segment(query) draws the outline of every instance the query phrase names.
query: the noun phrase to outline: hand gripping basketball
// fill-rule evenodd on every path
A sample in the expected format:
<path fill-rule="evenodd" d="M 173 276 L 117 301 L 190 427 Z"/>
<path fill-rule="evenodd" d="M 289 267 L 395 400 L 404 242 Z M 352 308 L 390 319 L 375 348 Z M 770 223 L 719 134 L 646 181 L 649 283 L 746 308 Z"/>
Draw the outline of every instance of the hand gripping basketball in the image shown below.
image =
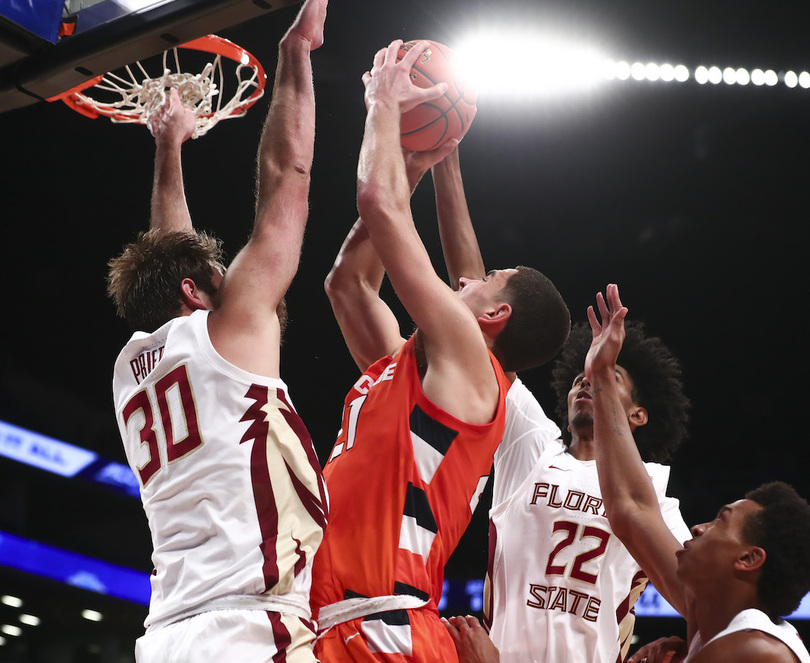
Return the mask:
<path fill-rule="evenodd" d="M 401 40 L 395 40 L 386 48 L 382 49 L 376 53 L 371 71 L 364 74 L 363 81 L 366 89 L 365 94 L 366 105 L 369 109 L 377 101 L 386 101 L 397 104 L 399 111 L 405 113 L 421 103 L 437 98 L 445 91 L 446 85 L 442 83 L 428 86 L 415 86 L 411 81 L 410 72 L 413 61 L 418 57 L 418 53 L 409 54 L 404 58 L 399 58 L 398 53 L 402 43 Z"/>
<path fill-rule="evenodd" d="M 459 70 L 456 53 L 443 44 L 433 41 L 408 41 L 399 48 L 398 58 L 404 62 L 407 55 L 411 56 L 408 61 L 412 62 L 411 79 L 416 86 L 429 88 L 443 82 L 448 86 L 441 96 L 425 101 L 403 115 L 401 122 L 401 143 L 404 148 L 413 151 L 428 151 L 437 149 L 450 139 L 462 139 L 468 130 L 476 113 L 477 92 L 464 78 Z M 413 51 L 419 54 L 413 59 Z"/>

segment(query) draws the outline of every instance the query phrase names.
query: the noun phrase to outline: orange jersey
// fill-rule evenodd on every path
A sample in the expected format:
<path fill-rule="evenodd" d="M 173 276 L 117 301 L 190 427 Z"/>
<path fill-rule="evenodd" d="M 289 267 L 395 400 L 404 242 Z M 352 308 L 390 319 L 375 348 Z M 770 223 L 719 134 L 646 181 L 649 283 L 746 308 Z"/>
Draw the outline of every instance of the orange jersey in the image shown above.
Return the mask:
<path fill-rule="evenodd" d="M 429 401 L 422 391 L 412 336 L 394 357 L 384 357 L 369 368 L 357 381 L 345 399 L 342 427 L 324 471 L 330 502 L 330 521 L 314 563 L 311 599 L 316 615 L 319 607 L 357 596 L 373 597 L 407 593 L 430 601 L 426 607 L 436 613 L 442 590 L 444 566 L 466 528 L 488 477 L 495 449 L 502 438 L 505 416 L 505 398 L 509 385 L 496 359 L 490 358 L 499 381 L 500 397 L 492 423 L 474 426 L 458 420 Z"/>

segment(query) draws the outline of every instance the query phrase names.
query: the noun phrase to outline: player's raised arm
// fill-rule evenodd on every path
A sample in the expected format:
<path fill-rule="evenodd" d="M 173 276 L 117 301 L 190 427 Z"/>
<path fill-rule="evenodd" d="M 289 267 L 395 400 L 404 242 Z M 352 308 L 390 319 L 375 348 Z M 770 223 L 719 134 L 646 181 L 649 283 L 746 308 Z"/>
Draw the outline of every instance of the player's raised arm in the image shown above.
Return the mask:
<path fill-rule="evenodd" d="M 384 270 L 362 219 L 358 219 L 347 236 L 325 282 L 325 289 L 348 348 L 359 368 L 364 370 L 378 359 L 388 354 L 393 354 L 404 341 L 401 335 L 398 322 L 389 307 L 380 297 L 380 289 L 384 275 Z M 446 143 L 439 149 L 429 152 L 411 152 L 404 150 L 407 177 L 410 190 L 414 190 L 425 173 L 438 161 L 442 160 L 457 144 L 455 139 Z"/>
<path fill-rule="evenodd" d="M 375 361 L 388 354 L 393 354 L 403 342 L 396 317 L 379 295 L 384 275 L 384 270 L 371 241 L 366 227 L 362 219 L 358 219 L 347 235 L 325 282 L 325 289 L 349 351 L 361 371 L 365 370 Z"/>
<path fill-rule="evenodd" d="M 454 415 L 471 423 L 483 423 L 491 418 L 497 398 L 498 386 L 478 323 L 470 308 L 438 277 L 414 226 L 409 206 L 410 188 L 400 145 L 399 125 L 401 113 L 444 92 L 445 85 L 424 89 L 412 85 L 409 75 L 412 65 L 424 48 L 424 43 L 417 44 L 397 63 L 397 54 L 401 42 L 396 41 L 376 54 L 373 69 L 364 75 L 368 113 L 358 169 L 358 209 L 367 226 L 375 248 L 398 296 L 420 330 L 428 366 L 423 382 L 425 393 L 438 405 Z"/>
<path fill-rule="evenodd" d="M 182 144 L 190 138 L 195 128 L 195 120 L 193 111 L 182 104 L 176 89 L 172 88 L 163 106 L 148 119 L 148 126 L 155 139 L 156 147 L 151 207 L 150 230 L 170 231 L 193 231 L 193 225 L 187 205 L 184 189 L 181 155 Z"/>
<path fill-rule="evenodd" d="M 439 230 L 444 257 L 448 272 L 451 287 L 458 290 L 460 278 L 483 279 L 486 272 L 467 204 L 461 173 L 459 155 L 457 147 L 447 157 L 432 167 L 432 175 L 434 183 Z"/>
<path fill-rule="evenodd" d="M 314 149 L 315 109 L 310 52 L 322 44 L 327 0 L 306 0 L 294 23 L 280 42 L 273 94 L 258 151 L 257 197 L 255 222 L 250 240 L 234 260 L 221 286 L 221 306 L 212 315 L 210 330 L 215 347 L 227 359 L 238 366 L 264 375 L 278 376 L 280 327 L 277 310 L 297 270 L 308 210 L 308 196 Z"/>
<path fill-rule="evenodd" d="M 588 316 L 593 333 L 593 341 L 585 361 L 585 374 L 592 386 L 594 436 L 599 482 L 610 526 L 662 595 L 681 614 L 687 618 L 688 604 L 682 585 L 677 579 L 677 552 L 683 548 L 663 520 L 652 482 L 643 464 L 630 429 L 631 417 L 645 417 L 647 412 L 640 408 L 629 417 L 619 396 L 618 381 L 625 378 L 617 371 L 617 359 L 624 340 L 624 320 L 628 310 L 622 306 L 617 286 L 612 284 L 606 290 L 607 300 L 600 293 L 597 297 L 599 316 L 590 306 Z"/>

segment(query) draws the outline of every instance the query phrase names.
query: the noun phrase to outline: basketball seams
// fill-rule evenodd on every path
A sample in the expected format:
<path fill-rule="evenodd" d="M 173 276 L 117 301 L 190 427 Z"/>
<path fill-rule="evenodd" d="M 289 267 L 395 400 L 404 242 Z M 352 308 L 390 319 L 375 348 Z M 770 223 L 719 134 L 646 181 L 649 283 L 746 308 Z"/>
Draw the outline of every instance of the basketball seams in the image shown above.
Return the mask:
<path fill-rule="evenodd" d="M 412 66 L 411 73 L 416 86 L 428 88 L 443 81 L 448 83 L 448 90 L 439 98 L 428 102 L 424 102 L 404 115 L 401 134 L 404 148 L 424 151 L 439 148 L 448 138 L 464 136 L 475 114 L 475 102 L 468 101 L 467 96 L 475 97 L 475 91 L 462 83 L 453 70 L 454 52 L 441 44 L 429 41 L 430 57 L 424 62 L 418 62 Z M 397 61 L 402 59 L 403 54 L 401 50 Z M 407 42 L 412 46 L 418 42 Z"/>

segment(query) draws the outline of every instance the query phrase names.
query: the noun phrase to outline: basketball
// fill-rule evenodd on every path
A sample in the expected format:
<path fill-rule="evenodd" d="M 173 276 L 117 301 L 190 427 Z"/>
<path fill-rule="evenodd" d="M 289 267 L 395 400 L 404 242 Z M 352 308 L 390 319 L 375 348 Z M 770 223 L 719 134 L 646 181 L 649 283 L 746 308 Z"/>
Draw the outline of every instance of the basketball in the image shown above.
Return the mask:
<path fill-rule="evenodd" d="M 466 133 L 476 113 L 477 92 L 463 80 L 457 69 L 455 52 L 446 46 L 434 41 L 429 41 L 429 46 L 416 61 L 412 68 L 411 77 L 414 83 L 424 89 L 445 81 L 449 87 L 442 97 L 421 104 L 402 115 L 401 122 L 401 143 L 404 148 L 413 151 L 428 151 L 436 149 L 448 140 L 455 138 L 461 139 Z M 402 59 L 407 52 L 416 45 L 419 41 L 408 41 L 401 46 L 398 55 L 398 60 Z"/>

